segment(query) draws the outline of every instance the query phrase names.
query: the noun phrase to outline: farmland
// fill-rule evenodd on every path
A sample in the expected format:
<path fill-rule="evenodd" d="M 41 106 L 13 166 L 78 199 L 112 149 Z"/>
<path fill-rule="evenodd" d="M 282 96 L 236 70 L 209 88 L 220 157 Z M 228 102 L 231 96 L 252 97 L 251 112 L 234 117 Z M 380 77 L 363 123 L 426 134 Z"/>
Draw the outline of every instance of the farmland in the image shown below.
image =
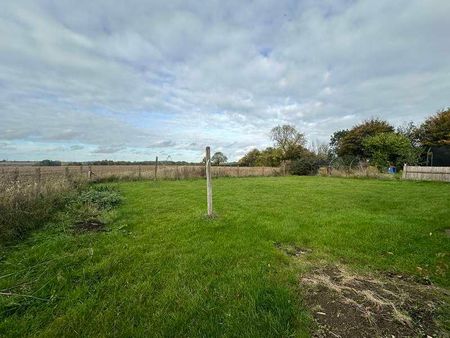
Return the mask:
<path fill-rule="evenodd" d="M 109 231 L 75 233 L 72 228 L 74 220 L 64 212 L 22 242 L 3 248 L 0 254 L 0 336 L 7 336 L 237 336 L 307 336 L 316 330 L 316 313 L 327 313 L 310 305 L 310 290 L 304 281 L 315 280 L 312 272 L 338 268 L 352 275 L 374 278 L 381 276 L 401 276 L 396 285 L 409 281 L 419 281 L 417 296 L 424 287 L 427 294 L 437 293 L 436 308 L 432 314 L 441 324 L 434 332 L 442 332 L 448 310 L 445 305 L 450 285 L 448 228 L 450 193 L 447 183 L 312 177 L 261 177 L 257 178 L 220 178 L 214 180 L 214 208 L 217 215 L 212 220 L 205 217 L 205 185 L 204 180 L 119 182 L 106 185 L 120 192 L 124 199 L 119 207 L 104 214 L 102 219 Z M 415 330 L 427 330 L 424 326 L 415 326 L 415 316 L 411 325 Z M 399 332 L 394 324 L 382 332 Z"/>

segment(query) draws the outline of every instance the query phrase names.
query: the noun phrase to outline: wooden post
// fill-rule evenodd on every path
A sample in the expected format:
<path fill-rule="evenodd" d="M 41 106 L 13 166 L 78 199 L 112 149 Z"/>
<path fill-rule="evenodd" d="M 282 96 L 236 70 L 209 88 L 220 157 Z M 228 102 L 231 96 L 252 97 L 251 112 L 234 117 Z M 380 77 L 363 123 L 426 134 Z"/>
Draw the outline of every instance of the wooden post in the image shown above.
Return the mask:
<path fill-rule="evenodd" d="M 36 169 L 36 197 L 38 197 L 41 191 L 41 168 L 39 167 L 37 168 Z"/>
<path fill-rule="evenodd" d="M 65 180 L 68 181 L 69 181 L 70 176 L 69 171 L 69 170 L 68 166 L 65 166 Z"/>
<path fill-rule="evenodd" d="M 155 165 L 154 178 L 155 182 L 157 179 L 158 163 L 158 156 L 156 156 Z"/>
<path fill-rule="evenodd" d="M 211 171 L 211 167 L 210 152 L 210 148 L 208 145 L 206 148 L 206 169 L 207 189 L 207 215 L 210 217 L 214 216 L 213 215 L 212 196 L 212 192 Z"/>
<path fill-rule="evenodd" d="M 138 168 L 138 177 L 140 181 L 141 178 L 141 165 L 139 165 Z"/>
<path fill-rule="evenodd" d="M 19 171 L 18 167 L 15 167 L 14 171 L 13 172 L 13 180 L 14 182 L 18 182 L 19 178 Z"/>
<path fill-rule="evenodd" d="M 92 174 L 92 168 L 89 164 L 88 171 L 88 179 L 91 180 Z"/>

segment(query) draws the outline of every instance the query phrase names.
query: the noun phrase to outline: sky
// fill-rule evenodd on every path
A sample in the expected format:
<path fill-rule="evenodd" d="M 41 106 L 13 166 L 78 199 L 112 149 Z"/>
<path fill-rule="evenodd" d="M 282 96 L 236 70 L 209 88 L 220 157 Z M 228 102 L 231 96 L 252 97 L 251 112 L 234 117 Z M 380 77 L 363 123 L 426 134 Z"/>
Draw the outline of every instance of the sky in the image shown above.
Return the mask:
<path fill-rule="evenodd" d="M 233 162 L 252 149 L 271 146 L 270 129 L 279 124 L 293 124 L 304 134 L 310 143 L 327 142 L 334 131 L 349 128 L 365 119 L 378 116 L 398 126 L 410 121 L 419 122 L 450 104 L 450 0 L 302 1 L 249 1 L 53 0 L 0 0 L 0 159 L 25 160 L 57 159 L 65 161 L 109 159 L 116 160 L 152 160 L 157 156 L 161 159 L 200 161 L 206 145 L 211 145 L 212 152 L 221 151 Z"/>

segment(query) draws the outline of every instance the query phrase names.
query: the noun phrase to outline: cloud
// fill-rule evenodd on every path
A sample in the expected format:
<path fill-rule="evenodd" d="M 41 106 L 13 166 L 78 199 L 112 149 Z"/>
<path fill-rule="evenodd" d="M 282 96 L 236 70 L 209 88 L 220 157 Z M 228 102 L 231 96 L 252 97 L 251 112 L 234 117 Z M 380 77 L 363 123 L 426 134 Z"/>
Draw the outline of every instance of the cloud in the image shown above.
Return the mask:
<path fill-rule="evenodd" d="M 282 2 L 276 1 L 260 1 L 245 3 L 236 1 L 199 3 L 194 1 L 165 2 L 136 0 L 121 4 L 103 0 L 73 2 L 64 0 L 56 1 L 5 1 L 0 14 L 0 142 L 7 142 L 12 148 L 0 147 L 0 156 L 31 159 L 35 156 L 76 160 L 90 159 L 107 155 L 138 160 L 162 152 L 187 160 L 198 160 L 207 144 L 225 151 L 230 160 L 238 158 L 245 149 L 270 145 L 268 134 L 273 126 L 282 123 L 293 123 L 312 141 L 326 141 L 333 131 L 348 127 L 368 117 L 379 116 L 397 124 L 410 120 L 419 121 L 441 108 L 449 105 L 450 79 L 450 46 L 446 32 L 450 31 L 450 2 L 443 0 L 430 2 L 401 0 L 316 2 L 311 0 Z"/>

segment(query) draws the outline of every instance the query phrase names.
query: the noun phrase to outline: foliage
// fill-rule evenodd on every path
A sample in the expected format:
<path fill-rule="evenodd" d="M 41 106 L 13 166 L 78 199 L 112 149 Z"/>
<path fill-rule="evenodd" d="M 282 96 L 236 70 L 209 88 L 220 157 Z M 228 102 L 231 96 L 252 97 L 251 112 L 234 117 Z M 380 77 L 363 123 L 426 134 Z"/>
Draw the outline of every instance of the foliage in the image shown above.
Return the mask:
<path fill-rule="evenodd" d="M 261 152 L 257 149 L 252 149 L 246 154 L 238 161 L 239 165 L 244 166 L 256 166 L 258 162 Z"/>
<path fill-rule="evenodd" d="M 297 159 L 291 163 L 290 169 L 290 173 L 294 175 L 315 175 L 317 172 L 320 166 L 320 162 L 318 158 L 315 154 L 311 153 L 308 153 L 301 157 L 302 158 Z"/>
<path fill-rule="evenodd" d="M 260 152 L 259 153 L 259 157 L 257 158 L 256 165 L 261 166 L 263 166 L 276 167 L 280 165 L 282 160 L 282 153 L 281 149 L 277 148 L 269 147 L 264 150 Z"/>
<path fill-rule="evenodd" d="M 419 131 L 420 133 L 419 128 L 412 122 L 410 122 L 406 124 L 398 127 L 397 128 L 396 132 L 399 134 L 404 136 L 409 139 L 410 143 L 415 147 L 420 147 Z"/>
<path fill-rule="evenodd" d="M 97 186 L 93 185 L 92 188 L 81 192 L 77 199 L 79 201 L 85 204 L 94 205 L 100 209 L 110 210 L 118 206 L 122 201 L 122 197 L 117 190 L 112 188 L 108 186 L 102 185 Z"/>
<path fill-rule="evenodd" d="M 60 166 L 62 165 L 61 161 L 58 161 L 46 159 L 47 160 L 43 160 L 37 163 L 38 166 Z"/>
<path fill-rule="evenodd" d="M 394 129 L 388 122 L 378 119 L 371 119 L 364 122 L 360 124 L 355 126 L 343 135 L 338 141 L 336 152 L 338 156 L 358 156 L 362 158 L 368 158 L 369 154 L 365 150 L 363 144 L 363 140 L 367 137 L 376 135 L 382 133 L 389 133 L 394 131 Z"/>
<path fill-rule="evenodd" d="M 419 153 L 413 146 L 408 138 L 403 135 L 395 133 L 381 133 L 376 135 L 367 137 L 363 140 L 363 146 L 365 152 L 371 160 L 369 161 L 380 169 L 385 168 L 392 164 L 400 168 L 404 163 L 413 164 L 417 162 Z"/>
<path fill-rule="evenodd" d="M 211 162 L 213 165 L 217 165 L 217 166 L 221 164 L 226 163 L 228 159 L 222 152 L 215 152 L 211 158 Z"/>
<path fill-rule="evenodd" d="M 271 130 L 271 139 L 274 141 L 276 146 L 281 150 L 282 158 L 284 160 L 291 160 L 297 158 L 303 152 L 306 142 L 305 138 L 303 134 L 297 131 L 295 127 L 291 125 L 283 125 L 275 127 Z"/>
<path fill-rule="evenodd" d="M 330 147 L 333 153 L 336 155 L 338 151 L 341 147 L 342 140 L 349 132 L 350 131 L 346 129 L 344 130 L 340 130 L 333 133 L 330 139 Z"/>
<path fill-rule="evenodd" d="M 434 115 L 428 118 L 420 127 L 418 131 L 419 135 L 418 136 L 421 144 L 425 146 L 440 145 L 450 145 L 450 108 L 448 108 L 443 110 L 439 111 Z"/>
<path fill-rule="evenodd" d="M 119 207 L 109 232 L 74 234 L 65 230 L 61 221 L 51 223 L 20 244 L 2 251 L 0 263 L 0 290 L 11 295 L 0 295 L 0 337 L 102 337 L 114 335 L 120 337 L 273 337 L 307 337 L 312 323 L 305 307 L 298 276 L 311 266 L 318 268 L 321 262 L 330 266 L 340 262 L 357 271 L 380 274 L 390 273 L 408 278 L 428 277 L 435 284 L 448 288 L 450 284 L 448 261 L 448 239 L 442 229 L 448 228 L 450 197 L 447 184 L 435 182 L 379 181 L 314 177 L 279 177 L 275 178 L 227 178 L 215 180 L 215 210 L 219 216 L 215 220 L 205 219 L 204 183 L 200 180 L 145 182 L 123 182 L 118 185 L 125 199 Z M 312 250 L 292 259 L 277 248 L 275 242 Z M 408 196 L 393 200 L 390 196 Z"/>

